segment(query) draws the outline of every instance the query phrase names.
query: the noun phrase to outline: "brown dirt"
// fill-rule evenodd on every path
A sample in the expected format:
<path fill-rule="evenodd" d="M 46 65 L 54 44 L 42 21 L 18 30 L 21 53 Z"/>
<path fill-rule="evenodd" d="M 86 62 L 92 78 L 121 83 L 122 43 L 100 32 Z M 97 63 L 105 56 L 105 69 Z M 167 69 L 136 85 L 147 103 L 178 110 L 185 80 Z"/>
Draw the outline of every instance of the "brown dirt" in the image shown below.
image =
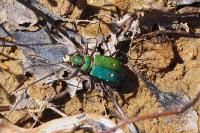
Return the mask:
<path fill-rule="evenodd" d="M 177 63 L 172 69 L 168 70 L 168 68 L 174 61 L 174 51 L 173 51 L 170 43 L 155 44 L 148 42 L 144 42 L 145 46 L 145 52 L 141 55 L 140 59 L 143 59 L 143 62 L 136 62 L 140 64 L 144 63 L 146 67 L 151 68 L 150 71 L 146 70 L 148 74 L 147 75 L 153 76 L 154 82 L 158 85 L 160 89 L 166 92 L 183 92 L 188 95 L 190 99 L 194 98 L 198 91 L 196 87 L 200 82 L 200 77 L 199 79 L 200 71 L 200 39 L 186 38 L 181 38 L 176 41 L 178 53 L 183 60 L 183 63 Z M 6 105 L 13 102 L 8 98 L 8 94 L 12 92 L 19 84 L 23 79 L 23 73 L 21 65 L 21 60 L 13 60 L 9 59 L 2 54 L 10 56 L 9 57 L 21 59 L 23 55 L 20 49 L 14 50 L 10 48 L 0 48 L 1 55 L 0 56 L 0 105 Z M 157 102 L 155 96 L 151 94 L 140 80 L 138 88 L 134 88 L 134 92 L 127 94 L 122 94 L 122 95 L 128 104 L 124 103 L 120 95 L 115 92 L 115 96 L 116 96 L 119 103 L 129 117 L 134 117 L 139 115 L 153 112 L 163 110 L 159 102 Z M 104 114 L 104 107 L 101 101 L 100 92 L 96 91 L 96 90 L 86 96 L 90 98 L 85 104 L 82 100 L 86 97 L 80 97 L 81 94 L 78 94 L 74 97 L 66 104 L 62 110 L 68 115 L 72 115 L 84 112 L 90 113 Z M 160 119 L 147 120 L 140 122 L 136 123 L 136 125 L 142 132 L 151 133 L 181 133 L 177 129 L 179 124 L 173 123 L 167 123 L 166 120 L 168 118 L 158 118 Z M 34 99 L 40 100 L 45 99 L 45 96 L 55 95 L 54 89 L 38 84 L 31 87 L 29 94 Z M 143 4 L 144 5 L 148 3 L 146 1 L 142 3 L 138 0 L 125 0 L 125 2 L 122 0 L 110 0 L 111 3 L 115 3 L 120 9 L 131 11 L 137 7 L 142 8 Z M 7 119 L 14 123 L 19 123 L 24 120 L 27 114 L 25 111 L 15 111 L 10 114 L 7 112 L 1 113 Z M 96 32 L 95 28 L 97 25 L 93 24 L 86 27 L 79 27 L 81 33 L 87 34 L 89 36 L 94 35 Z M 102 3 L 97 0 L 90 0 L 89 3 L 92 6 L 100 6 Z M 113 106 L 112 103 L 105 99 L 105 105 L 108 109 L 113 110 Z M 108 25 L 101 25 L 105 33 L 109 31 Z M 200 114 L 200 105 L 196 104 L 194 107 L 198 114 Z M 137 56 L 136 53 L 137 50 L 134 49 L 131 56 L 134 58 Z M 105 13 L 107 14 L 111 11 L 106 11 L 100 10 L 99 14 L 100 13 Z M 200 129 L 200 120 L 198 120 L 198 126 Z M 134 6 L 130 7 L 130 3 L 134 3 Z M 188 131 L 185 133 L 192 133 L 192 131 Z M 27 123 L 24 127 L 29 125 Z M 132 63 L 136 63 L 133 60 Z"/>

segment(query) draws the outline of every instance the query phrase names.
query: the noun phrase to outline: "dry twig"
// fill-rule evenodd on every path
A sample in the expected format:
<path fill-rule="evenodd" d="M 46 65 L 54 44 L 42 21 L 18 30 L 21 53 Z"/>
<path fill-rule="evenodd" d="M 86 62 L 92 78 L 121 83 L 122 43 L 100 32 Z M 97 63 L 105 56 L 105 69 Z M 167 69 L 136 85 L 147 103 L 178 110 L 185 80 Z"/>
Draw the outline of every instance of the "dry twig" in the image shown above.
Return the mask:
<path fill-rule="evenodd" d="M 196 104 L 200 98 L 200 84 L 198 84 L 197 89 L 198 91 L 199 89 L 199 91 L 194 99 L 190 102 L 184 106 L 180 108 L 173 108 L 167 111 L 158 112 L 150 113 L 152 114 L 147 114 L 135 117 L 131 119 L 122 121 L 123 122 L 118 123 L 115 127 L 107 129 L 107 130 L 100 133 L 110 133 L 123 126 L 127 124 L 134 123 L 140 121 L 146 120 L 148 119 L 152 119 L 160 117 L 172 115 L 176 115 L 180 114 L 184 112 L 188 109 Z"/>
<path fill-rule="evenodd" d="M 96 115 L 84 114 L 81 114 L 73 116 L 65 117 L 53 120 L 43 124 L 40 126 L 36 128 L 28 129 L 18 127 L 4 119 L 0 119 L 0 131 L 4 131 L 4 133 L 42 133 L 47 133 L 58 132 L 63 131 L 70 132 L 74 131 L 78 127 L 84 130 L 87 130 L 91 132 L 100 132 L 106 129 L 107 128 L 115 126 L 115 124 L 110 120 L 101 116 Z M 117 133 L 124 133 L 121 129 L 118 129 L 114 132 Z"/>

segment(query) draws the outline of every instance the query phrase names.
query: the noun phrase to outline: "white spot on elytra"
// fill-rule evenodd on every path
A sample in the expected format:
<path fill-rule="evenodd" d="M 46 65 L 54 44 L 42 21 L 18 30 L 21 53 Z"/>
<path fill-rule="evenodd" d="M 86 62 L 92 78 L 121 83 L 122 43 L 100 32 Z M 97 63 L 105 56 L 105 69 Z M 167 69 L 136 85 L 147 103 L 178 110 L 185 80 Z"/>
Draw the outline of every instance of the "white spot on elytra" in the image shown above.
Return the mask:
<path fill-rule="evenodd" d="M 113 77 L 114 76 L 113 72 L 111 75 L 110 73 L 110 77 Z"/>

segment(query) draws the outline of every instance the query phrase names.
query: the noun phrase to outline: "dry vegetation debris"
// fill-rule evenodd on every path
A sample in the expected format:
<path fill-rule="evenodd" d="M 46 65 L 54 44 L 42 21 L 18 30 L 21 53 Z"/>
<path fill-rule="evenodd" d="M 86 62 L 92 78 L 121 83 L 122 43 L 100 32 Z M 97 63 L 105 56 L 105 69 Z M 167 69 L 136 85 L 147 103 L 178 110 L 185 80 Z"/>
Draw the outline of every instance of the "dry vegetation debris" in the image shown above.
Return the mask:
<path fill-rule="evenodd" d="M 200 97 L 199 86 L 200 80 L 199 76 L 200 72 L 200 46 L 199 39 L 200 35 L 199 31 L 200 27 L 199 19 L 200 9 L 198 0 L 170 0 L 166 1 L 146 0 L 141 1 L 135 0 L 108 0 L 104 1 L 90 0 L 0 0 L 0 7 L 0 118 L 0 130 L 7 133 L 16 132 L 58 132 L 62 131 L 67 132 L 85 131 L 98 132 L 131 132 L 135 133 L 146 132 L 154 132 L 195 133 L 199 132 L 200 122 L 199 117 L 200 107 L 197 103 Z M 103 55 L 109 58 L 108 64 L 112 59 L 110 55 L 124 64 L 123 72 L 125 76 L 118 85 L 113 85 L 100 77 L 96 78 L 90 72 L 95 65 L 85 72 L 83 67 L 75 66 L 76 62 L 69 63 L 69 57 L 75 53 L 79 55 L 88 55 L 93 60 L 93 55 Z M 114 68 L 110 66 L 109 70 L 118 74 Z M 98 75 L 104 71 L 97 71 Z"/>

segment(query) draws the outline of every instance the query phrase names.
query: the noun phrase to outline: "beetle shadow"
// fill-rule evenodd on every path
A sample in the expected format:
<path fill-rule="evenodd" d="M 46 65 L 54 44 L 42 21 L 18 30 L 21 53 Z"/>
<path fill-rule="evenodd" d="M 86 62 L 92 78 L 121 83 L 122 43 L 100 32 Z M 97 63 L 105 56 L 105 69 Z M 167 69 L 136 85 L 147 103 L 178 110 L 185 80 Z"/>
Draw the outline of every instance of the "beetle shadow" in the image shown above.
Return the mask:
<path fill-rule="evenodd" d="M 135 92 L 133 93 L 136 94 L 138 90 L 139 85 L 139 81 L 137 77 L 134 73 L 134 72 L 130 70 L 126 65 L 124 68 L 124 77 L 119 86 L 116 87 L 116 91 L 122 94 L 126 94 Z"/>

